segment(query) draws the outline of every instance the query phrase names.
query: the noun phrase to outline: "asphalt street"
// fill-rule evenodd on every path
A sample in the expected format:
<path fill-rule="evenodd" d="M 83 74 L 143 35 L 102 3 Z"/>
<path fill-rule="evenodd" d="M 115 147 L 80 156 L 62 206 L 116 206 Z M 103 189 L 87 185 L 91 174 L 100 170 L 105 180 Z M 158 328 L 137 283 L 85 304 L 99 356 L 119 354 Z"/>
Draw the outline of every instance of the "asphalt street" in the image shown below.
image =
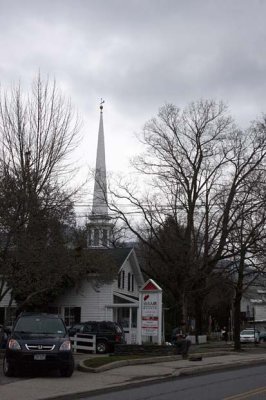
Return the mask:
<path fill-rule="evenodd" d="M 168 400 L 241 400 L 266 400 L 266 387 L 265 383 L 266 369 L 266 365 L 263 366 L 235 369 L 228 371 L 213 372 L 208 374 L 198 376 L 182 377 L 167 380 L 162 382 L 150 383 L 143 385 L 138 385 L 138 387 L 131 386 L 126 389 L 109 391 L 105 393 L 85 397 L 82 399 L 95 400 Z"/>

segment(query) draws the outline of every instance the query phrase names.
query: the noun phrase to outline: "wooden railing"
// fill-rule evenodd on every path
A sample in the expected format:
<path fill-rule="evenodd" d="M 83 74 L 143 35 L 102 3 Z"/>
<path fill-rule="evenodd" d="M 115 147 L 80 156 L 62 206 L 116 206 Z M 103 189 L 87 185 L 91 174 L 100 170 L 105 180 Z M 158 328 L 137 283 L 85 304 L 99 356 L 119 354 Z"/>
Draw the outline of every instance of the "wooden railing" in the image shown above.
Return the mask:
<path fill-rule="evenodd" d="M 77 334 L 71 337 L 70 338 L 72 344 L 73 352 L 75 353 L 80 351 L 80 350 L 84 351 L 88 351 L 94 353 L 96 353 L 96 335 L 89 334 L 85 334 L 77 333 Z"/>

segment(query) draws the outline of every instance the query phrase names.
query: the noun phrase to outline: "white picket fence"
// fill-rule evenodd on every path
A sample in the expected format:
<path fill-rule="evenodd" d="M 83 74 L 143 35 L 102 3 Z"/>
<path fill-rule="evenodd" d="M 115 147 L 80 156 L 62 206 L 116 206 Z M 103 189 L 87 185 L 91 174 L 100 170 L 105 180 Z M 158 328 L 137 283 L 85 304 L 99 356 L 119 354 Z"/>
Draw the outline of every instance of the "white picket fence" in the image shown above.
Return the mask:
<path fill-rule="evenodd" d="M 84 350 L 89 351 L 93 353 L 96 353 L 96 335 L 85 334 L 77 333 L 77 334 L 70 338 L 73 350 L 74 353 L 79 352 L 77 351 Z"/>

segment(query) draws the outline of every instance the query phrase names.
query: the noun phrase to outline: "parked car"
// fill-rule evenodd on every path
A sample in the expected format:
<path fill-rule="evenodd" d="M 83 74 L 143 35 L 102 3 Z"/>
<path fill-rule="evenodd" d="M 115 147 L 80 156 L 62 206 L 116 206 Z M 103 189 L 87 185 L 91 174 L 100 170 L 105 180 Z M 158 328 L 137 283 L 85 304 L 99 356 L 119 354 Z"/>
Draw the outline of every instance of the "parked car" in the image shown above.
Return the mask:
<path fill-rule="evenodd" d="M 253 328 L 249 328 L 241 331 L 240 336 L 240 342 L 243 343 L 259 343 L 260 339 L 260 332 L 256 329 L 254 330 Z"/>
<path fill-rule="evenodd" d="M 109 352 L 114 351 L 115 344 L 120 344 L 125 343 L 125 335 L 122 327 L 118 323 L 110 321 L 89 321 L 85 322 L 79 323 L 72 325 L 69 329 L 69 336 L 72 337 L 77 333 L 92 334 L 96 335 L 96 352 L 102 354 Z"/>
<path fill-rule="evenodd" d="M 22 313 L 17 319 L 11 332 L 8 338 L 3 363 L 3 371 L 6 376 L 12 376 L 16 375 L 21 371 L 31 367 L 46 367 L 50 369 L 59 369 L 61 376 L 68 377 L 72 375 L 74 368 L 74 360 L 72 352 L 71 344 L 66 327 L 62 318 L 56 315 L 29 313 Z"/>
<path fill-rule="evenodd" d="M 262 330 L 260 330 L 259 335 L 259 341 L 262 342 L 266 342 L 266 330 L 264 329 Z"/>

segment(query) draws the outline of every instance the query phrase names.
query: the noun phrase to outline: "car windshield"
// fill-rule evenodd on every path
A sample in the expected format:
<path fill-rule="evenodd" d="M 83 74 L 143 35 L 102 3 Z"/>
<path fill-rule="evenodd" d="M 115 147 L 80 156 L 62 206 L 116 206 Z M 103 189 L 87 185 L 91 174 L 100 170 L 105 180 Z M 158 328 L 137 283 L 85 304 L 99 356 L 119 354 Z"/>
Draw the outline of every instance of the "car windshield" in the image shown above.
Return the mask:
<path fill-rule="evenodd" d="M 29 316 L 27 317 L 23 317 L 19 319 L 16 325 L 14 330 L 15 332 L 35 334 L 65 334 L 65 328 L 63 323 L 61 319 L 45 317 L 35 316 Z"/>
<path fill-rule="evenodd" d="M 255 335 L 253 334 L 258 332 L 256 330 L 254 333 L 254 330 L 244 330 L 240 333 L 242 334 L 251 335 Z"/>

